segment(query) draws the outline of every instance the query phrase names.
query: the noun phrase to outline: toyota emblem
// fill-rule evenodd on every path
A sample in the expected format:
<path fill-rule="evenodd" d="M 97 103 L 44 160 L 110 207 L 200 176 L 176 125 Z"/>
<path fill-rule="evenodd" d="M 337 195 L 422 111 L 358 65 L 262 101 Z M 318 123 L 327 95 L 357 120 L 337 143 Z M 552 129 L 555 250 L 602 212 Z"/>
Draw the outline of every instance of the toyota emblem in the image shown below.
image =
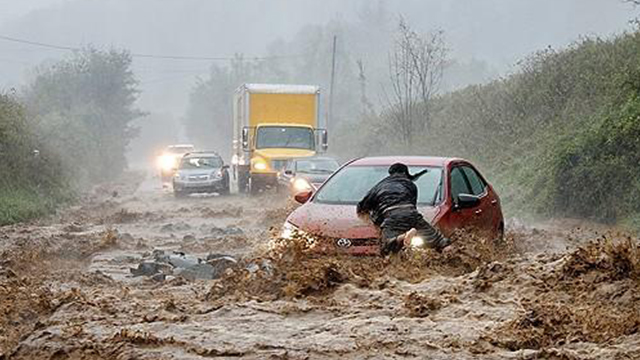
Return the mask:
<path fill-rule="evenodd" d="M 336 243 L 339 247 L 347 248 L 351 246 L 352 245 L 351 240 L 345 238 L 341 238 L 337 240 Z"/>

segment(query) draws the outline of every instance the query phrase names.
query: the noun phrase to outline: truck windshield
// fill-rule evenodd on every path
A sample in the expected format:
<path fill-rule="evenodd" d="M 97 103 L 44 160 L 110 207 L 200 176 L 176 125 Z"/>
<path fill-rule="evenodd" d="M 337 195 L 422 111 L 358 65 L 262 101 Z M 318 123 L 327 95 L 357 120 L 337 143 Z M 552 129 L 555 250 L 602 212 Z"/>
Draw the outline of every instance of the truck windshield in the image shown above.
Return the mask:
<path fill-rule="evenodd" d="M 290 148 L 315 150 L 314 134 L 312 129 L 303 127 L 287 126 L 264 126 L 258 128 L 256 142 L 256 149 L 273 148 Z"/>

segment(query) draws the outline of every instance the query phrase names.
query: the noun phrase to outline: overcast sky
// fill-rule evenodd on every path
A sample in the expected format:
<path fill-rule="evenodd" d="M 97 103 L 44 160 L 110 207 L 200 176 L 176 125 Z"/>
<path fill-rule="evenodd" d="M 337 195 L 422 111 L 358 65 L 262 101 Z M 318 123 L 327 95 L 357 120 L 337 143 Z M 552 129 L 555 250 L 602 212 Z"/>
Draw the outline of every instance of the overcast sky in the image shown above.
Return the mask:
<path fill-rule="evenodd" d="M 60 45 L 79 46 L 89 44 L 122 47 L 138 53 L 213 56 L 227 56 L 237 53 L 260 55 L 265 52 L 269 44 L 278 39 L 290 40 L 307 24 L 326 24 L 329 20 L 356 21 L 365 1 L 376 2 L 380 0 L 0 0 L 0 35 Z M 584 35 L 610 36 L 630 28 L 629 22 L 637 11 L 620 0 L 382 0 L 390 13 L 404 16 L 412 26 L 422 31 L 439 28 L 444 30 L 454 58 L 463 60 L 474 59 L 486 62 L 500 73 L 509 72 L 515 62 L 530 53 L 548 46 L 562 47 Z M 184 110 L 189 89 L 196 77 L 206 74 L 210 63 L 193 61 L 136 60 L 135 69 L 142 82 L 143 92 L 142 103 L 147 106 L 152 105 L 177 114 Z M 0 89 L 19 86 L 29 78 L 30 69 L 44 60 L 61 58 L 65 52 L 0 40 Z"/>

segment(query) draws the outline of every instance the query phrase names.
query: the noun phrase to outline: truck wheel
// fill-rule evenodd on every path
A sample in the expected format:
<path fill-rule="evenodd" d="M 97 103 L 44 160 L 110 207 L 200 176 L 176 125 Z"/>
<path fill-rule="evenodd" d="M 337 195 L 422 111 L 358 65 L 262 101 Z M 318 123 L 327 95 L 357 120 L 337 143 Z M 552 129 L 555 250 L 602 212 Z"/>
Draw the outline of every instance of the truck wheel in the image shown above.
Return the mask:
<path fill-rule="evenodd" d="M 244 173 L 239 173 L 237 177 L 238 187 L 238 192 L 240 193 L 244 193 L 248 192 L 249 183 L 248 178 L 249 178 L 248 174 Z"/>
<path fill-rule="evenodd" d="M 259 182 L 252 180 L 254 179 L 249 178 L 249 193 L 252 195 L 258 195 L 260 191 L 260 186 Z"/>

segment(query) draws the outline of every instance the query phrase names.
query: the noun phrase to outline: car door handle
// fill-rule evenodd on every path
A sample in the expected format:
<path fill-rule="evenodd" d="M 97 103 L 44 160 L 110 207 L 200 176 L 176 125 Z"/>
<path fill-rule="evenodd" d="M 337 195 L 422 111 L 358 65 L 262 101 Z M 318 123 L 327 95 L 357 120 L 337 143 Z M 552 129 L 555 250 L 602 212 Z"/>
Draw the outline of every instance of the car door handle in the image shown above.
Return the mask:
<path fill-rule="evenodd" d="M 483 211 L 482 209 L 479 209 L 475 211 L 476 216 L 477 215 L 481 215 Z"/>

